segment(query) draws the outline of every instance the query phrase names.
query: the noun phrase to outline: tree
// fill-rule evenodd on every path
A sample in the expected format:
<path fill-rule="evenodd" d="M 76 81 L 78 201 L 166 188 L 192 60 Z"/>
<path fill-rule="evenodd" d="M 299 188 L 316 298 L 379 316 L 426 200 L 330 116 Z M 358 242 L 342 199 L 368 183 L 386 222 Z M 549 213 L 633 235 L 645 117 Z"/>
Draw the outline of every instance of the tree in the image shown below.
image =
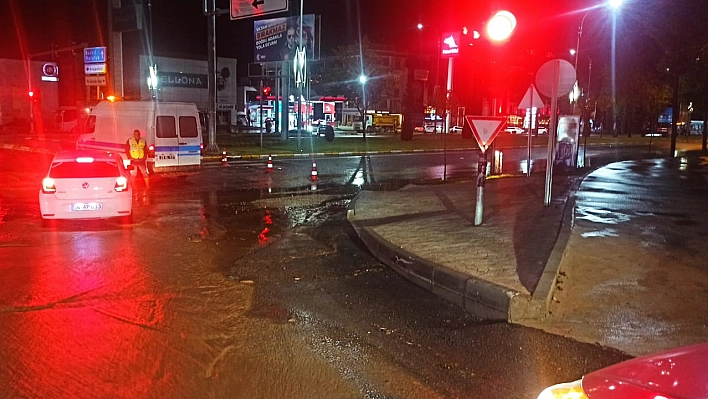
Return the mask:
<path fill-rule="evenodd" d="M 384 98 L 390 95 L 395 84 L 395 77 L 392 73 L 391 69 L 384 61 L 388 59 L 377 56 L 377 51 L 373 48 L 366 37 L 359 43 L 343 46 L 334 49 L 334 56 L 323 63 L 320 70 L 320 84 L 328 89 L 327 91 L 340 93 L 348 99 L 351 105 L 355 106 L 360 114 L 364 131 L 364 138 L 366 138 L 365 119 L 366 111 L 372 109 Z M 366 81 L 363 85 L 359 79 L 360 75 L 366 77 Z"/>
<path fill-rule="evenodd" d="M 627 133 L 630 138 L 633 132 L 638 133 L 646 126 L 654 127 L 657 117 L 671 100 L 671 88 L 665 83 L 654 73 L 642 71 L 637 71 L 630 74 L 621 79 L 622 89 L 617 98 L 617 116 L 620 122 L 621 130 Z"/>
<path fill-rule="evenodd" d="M 441 89 L 437 87 L 432 96 L 428 101 L 428 105 L 434 107 L 436 110 L 436 115 L 441 115 L 446 118 L 447 113 L 453 110 L 457 109 L 460 103 L 457 97 L 453 91 L 450 95 Z M 450 125 L 445 127 L 449 129 Z"/>
<path fill-rule="evenodd" d="M 623 21 L 627 28 L 625 33 L 621 33 L 621 37 L 632 38 L 638 31 L 650 37 L 659 50 L 659 57 L 658 70 L 665 74 L 671 91 L 671 101 L 674 115 L 678 116 L 682 100 L 687 101 L 684 81 L 692 74 L 701 68 L 698 61 L 708 45 L 708 32 L 704 27 L 703 21 L 707 18 L 705 5 L 701 2 L 681 1 L 677 2 L 651 2 L 634 5 L 635 9 L 631 9 L 633 5 L 628 5 L 629 9 L 622 13 Z M 677 130 L 676 123 L 672 123 L 670 157 L 675 153 Z M 704 87 L 708 78 L 708 74 L 697 74 L 694 84 Z M 631 40 L 627 40 L 625 46 L 632 46 Z M 703 93 L 699 98 L 706 95 L 704 88 Z M 707 137 L 704 131 L 704 143 Z"/>

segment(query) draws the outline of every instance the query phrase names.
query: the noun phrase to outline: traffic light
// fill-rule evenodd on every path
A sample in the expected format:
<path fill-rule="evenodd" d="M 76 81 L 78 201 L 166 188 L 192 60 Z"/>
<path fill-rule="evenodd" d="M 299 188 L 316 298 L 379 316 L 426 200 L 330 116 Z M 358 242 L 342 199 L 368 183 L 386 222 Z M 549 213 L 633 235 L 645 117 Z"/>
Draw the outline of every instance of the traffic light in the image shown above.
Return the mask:
<path fill-rule="evenodd" d="M 516 26 L 516 19 L 514 15 L 507 11 L 499 11 L 487 22 L 487 36 L 493 41 L 505 41 L 511 36 Z"/>
<path fill-rule="evenodd" d="M 269 96 L 271 92 L 271 87 L 269 86 L 267 86 L 263 88 L 263 93 L 265 96 Z"/>

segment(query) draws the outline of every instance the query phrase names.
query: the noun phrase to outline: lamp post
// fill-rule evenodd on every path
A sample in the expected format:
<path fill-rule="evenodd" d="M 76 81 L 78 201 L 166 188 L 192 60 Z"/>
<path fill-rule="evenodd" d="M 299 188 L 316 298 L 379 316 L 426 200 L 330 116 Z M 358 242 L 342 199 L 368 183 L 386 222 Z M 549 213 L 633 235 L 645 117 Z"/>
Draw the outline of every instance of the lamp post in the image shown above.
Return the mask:
<path fill-rule="evenodd" d="M 366 91 L 365 87 L 368 79 L 367 76 L 362 73 L 359 77 L 358 80 L 361 85 L 362 89 L 362 125 L 363 137 L 366 138 L 366 107 L 367 109 L 366 100 Z"/>
<path fill-rule="evenodd" d="M 582 164 L 584 167 L 586 159 L 587 137 L 590 133 L 588 110 L 588 103 L 590 91 L 592 64 L 592 58 L 586 54 L 584 54 L 588 60 L 588 77 L 586 90 L 582 91 L 574 97 L 574 101 L 577 105 L 578 98 L 583 94 L 585 98 L 585 102 L 583 107 L 579 108 L 581 115 L 581 119 L 583 122 L 583 129 L 582 133 L 583 139 L 583 160 Z M 575 67 L 577 72 L 578 54 L 577 49 L 571 49 L 571 55 L 575 55 Z M 579 161 L 580 154 L 578 152 L 578 156 L 577 160 Z"/>
<path fill-rule="evenodd" d="M 612 49 L 612 86 L 613 108 L 613 132 L 615 128 L 615 116 L 616 112 L 614 99 L 615 97 L 615 39 L 616 17 L 616 12 L 621 6 L 623 0 L 608 0 L 605 5 L 614 11 L 613 16 Z M 580 113 L 585 125 L 582 134 L 584 136 L 583 153 L 583 165 L 585 165 L 586 156 L 585 154 L 586 150 L 587 136 L 590 133 L 587 119 L 587 102 L 583 110 L 579 110 L 578 101 L 579 96 L 574 97 L 574 107 L 575 113 Z M 576 46 L 571 52 L 575 57 L 574 66 L 577 74 L 580 49 L 580 44 L 583 31 L 584 22 L 591 11 L 596 8 L 591 8 L 584 13 L 578 28 L 578 32 Z M 585 97 L 589 99 L 590 82 L 592 67 L 592 60 L 588 55 L 584 54 L 588 59 L 588 84 Z M 577 79 L 576 86 L 578 86 Z"/>
<path fill-rule="evenodd" d="M 578 64 L 580 44 L 580 40 L 582 36 L 584 23 L 586 18 L 589 14 L 591 10 L 587 10 L 584 14 L 581 20 L 581 22 L 578 28 L 578 32 L 576 46 L 574 50 L 575 59 L 574 62 L 574 67 L 577 73 L 578 68 Z M 574 108 L 577 113 L 578 110 L 578 97 L 574 97 Z M 576 79 L 576 86 L 578 86 L 578 83 Z"/>
<path fill-rule="evenodd" d="M 442 34 L 437 29 L 433 28 L 436 36 L 437 55 L 436 56 L 436 69 L 435 80 L 433 88 L 433 98 L 436 99 L 439 92 L 439 82 L 440 66 L 441 52 Z M 435 118 L 434 123 L 435 123 L 434 134 L 438 131 L 437 115 L 438 115 L 436 106 Z M 428 103 L 427 97 L 429 93 L 426 86 L 425 97 L 425 104 L 427 107 Z M 421 31 L 423 30 L 424 26 L 421 22 L 417 24 L 417 29 Z"/>

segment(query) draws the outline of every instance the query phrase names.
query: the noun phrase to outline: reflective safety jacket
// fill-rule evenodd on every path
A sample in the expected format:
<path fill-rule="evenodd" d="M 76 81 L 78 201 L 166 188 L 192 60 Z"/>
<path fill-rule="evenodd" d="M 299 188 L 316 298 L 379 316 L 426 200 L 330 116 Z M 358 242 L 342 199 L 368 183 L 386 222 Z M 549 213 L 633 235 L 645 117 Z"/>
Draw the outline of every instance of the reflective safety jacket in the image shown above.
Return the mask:
<path fill-rule="evenodd" d="M 128 139 L 129 153 L 130 159 L 145 159 L 145 142 L 142 138 L 138 141 L 134 140 L 136 139 L 132 137 Z"/>

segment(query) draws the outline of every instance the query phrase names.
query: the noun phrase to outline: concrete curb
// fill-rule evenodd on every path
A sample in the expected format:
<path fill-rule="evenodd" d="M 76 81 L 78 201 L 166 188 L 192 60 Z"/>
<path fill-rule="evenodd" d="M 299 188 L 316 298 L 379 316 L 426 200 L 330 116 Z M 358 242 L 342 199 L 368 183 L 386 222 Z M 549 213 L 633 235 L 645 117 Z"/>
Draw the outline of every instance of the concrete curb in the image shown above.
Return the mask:
<path fill-rule="evenodd" d="M 557 285 L 559 267 L 564 257 L 567 246 L 572 230 L 574 220 L 575 200 L 574 195 L 569 195 L 565 205 L 561 222 L 554 246 L 548 259 L 536 288 L 531 296 L 520 296 L 512 304 L 509 314 L 510 316 L 508 321 L 512 323 L 519 323 L 525 319 L 543 320 L 546 316 Z"/>
<path fill-rule="evenodd" d="M 402 154 L 443 152 L 478 151 L 478 148 L 459 148 L 457 149 L 424 149 L 402 150 L 360 151 L 330 152 L 308 153 L 281 153 L 259 154 L 227 155 L 227 160 L 260 159 L 270 156 L 274 158 L 311 157 L 326 157 L 349 156 L 377 155 L 386 154 Z M 206 155 L 201 158 L 205 161 L 221 161 L 221 155 Z"/>
<path fill-rule="evenodd" d="M 369 227 L 359 227 L 354 221 L 353 226 L 364 243 L 374 256 L 395 271 L 415 284 L 462 308 L 467 312 L 483 320 L 508 321 L 511 300 L 517 293 L 492 283 L 474 278 L 421 258 L 417 257 L 401 248 L 394 245 L 384 239 Z"/>
<path fill-rule="evenodd" d="M 581 184 L 596 168 L 593 168 L 577 179 L 569 188 L 561 221 L 554 246 L 548 259 L 536 288 L 530 298 L 525 301 L 517 301 L 513 303 L 509 321 L 513 323 L 519 323 L 526 319 L 542 320 L 546 317 L 556 289 L 560 265 L 566 254 L 567 245 L 571 235 L 574 224 L 576 194 Z"/>
<path fill-rule="evenodd" d="M 0 148 L 5 149 L 18 151 L 29 152 L 33 152 L 49 154 L 53 154 L 56 152 L 44 149 L 17 145 L 11 144 L 2 144 L 1 143 Z"/>
<path fill-rule="evenodd" d="M 418 257 L 384 239 L 371 228 L 351 219 L 356 213 L 356 204 L 359 194 L 352 200 L 347 209 L 347 219 L 353 227 L 362 241 L 375 257 L 409 280 L 450 302 L 459 306 L 469 313 L 483 320 L 504 321 L 519 324 L 525 319 L 543 320 L 546 316 L 557 284 L 559 268 L 565 253 L 574 223 L 575 195 L 581 183 L 592 170 L 576 180 L 569 189 L 555 243 L 538 284 L 532 295 L 517 292 L 490 282 L 460 273 L 443 266 Z"/>

